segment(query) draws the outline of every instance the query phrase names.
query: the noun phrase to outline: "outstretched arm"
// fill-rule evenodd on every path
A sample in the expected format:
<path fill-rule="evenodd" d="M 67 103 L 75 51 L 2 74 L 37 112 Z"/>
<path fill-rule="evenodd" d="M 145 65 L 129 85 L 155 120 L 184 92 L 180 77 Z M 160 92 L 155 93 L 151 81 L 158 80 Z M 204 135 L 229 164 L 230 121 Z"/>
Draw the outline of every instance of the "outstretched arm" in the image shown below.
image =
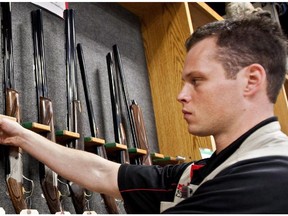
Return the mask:
<path fill-rule="evenodd" d="M 7 145 L 18 146 L 35 158 L 49 167 L 54 171 L 63 177 L 80 185 L 81 185 L 89 190 L 110 195 L 116 198 L 122 198 L 118 188 L 117 177 L 120 164 L 110 161 L 91 153 L 86 152 L 65 147 L 55 143 L 38 134 L 24 128 L 16 122 L 6 118 L 0 117 L 0 143 Z"/>

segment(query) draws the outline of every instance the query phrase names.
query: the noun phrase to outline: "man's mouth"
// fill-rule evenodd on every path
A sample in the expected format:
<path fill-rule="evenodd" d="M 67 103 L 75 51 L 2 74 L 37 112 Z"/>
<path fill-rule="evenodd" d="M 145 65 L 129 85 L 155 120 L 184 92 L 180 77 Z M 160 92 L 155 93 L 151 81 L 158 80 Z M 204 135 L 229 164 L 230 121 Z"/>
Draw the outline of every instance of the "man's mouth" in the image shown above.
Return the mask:
<path fill-rule="evenodd" d="M 192 113 L 184 109 L 182 109 L 182 111 L 184 119 L 187 119 Z"/>

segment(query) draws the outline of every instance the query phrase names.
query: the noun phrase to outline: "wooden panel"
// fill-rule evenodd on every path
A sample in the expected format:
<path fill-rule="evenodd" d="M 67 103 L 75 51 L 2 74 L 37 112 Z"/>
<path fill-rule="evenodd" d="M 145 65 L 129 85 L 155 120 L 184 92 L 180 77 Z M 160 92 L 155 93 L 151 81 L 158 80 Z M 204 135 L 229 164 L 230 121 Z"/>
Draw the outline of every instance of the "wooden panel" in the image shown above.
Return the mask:
<path fill-rule="evenodd" d="M 210 136 L 203 138 L 192 136 L 188 133 L 187 125 L 183 118 L 181 104 L 176 100 L 177 96 L 181 89 L 181 77 L 184 60 L 186 53 L 184 45 L 187 38 L 192 33 L 192 28 L 188 5 L 187 3 L 149 3 L 154 6 L 149 8 L 149 4 L 139 3 L 126 3 L 122 5 L 137 15 L 141 18 L 142 29 L 142 33 L 146 55 L 146 59 L 148 67 L 150 84 L 156 124 L 159 148 L 161 154 L 173 156 L 180 155 L 186 158 L 186 161 L 194 160 L 200 158 L 199 146 L 211 148 Z M 144 9 L 149 12 L 145 13 Z"/>
<path fill-rule="evenodd" d="M 286 81 L 280 92 L 279 97 L 278 95 L 277 101 L 274 107 L 274 111 L 276 116 L 277 116 L 281 126 L 282 131 L 286 134 L 288 135 L 288 106 L 286 92 L 285 87 L 287 87 L 288 86 L 287 79 Z"/>
<path fill-rule="evenodd" d="M 189 4 L 189 8 L 191 16 L 193 28 L 196 29 L 201 26 L 207 23 L 212 22 L 218 20 L 222 20 L 223 18 L 216 13 L 213 9 L 209 7 L 206 3 L 202 2 L 190 2 Z"/>

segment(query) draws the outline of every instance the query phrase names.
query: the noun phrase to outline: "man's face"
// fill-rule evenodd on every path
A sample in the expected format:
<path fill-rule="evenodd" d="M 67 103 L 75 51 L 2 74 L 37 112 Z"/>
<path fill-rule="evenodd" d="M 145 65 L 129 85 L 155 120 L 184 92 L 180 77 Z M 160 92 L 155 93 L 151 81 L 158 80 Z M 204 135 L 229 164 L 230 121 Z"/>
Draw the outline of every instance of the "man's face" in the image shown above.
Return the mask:
<path fill-rule="evenodd" d="M 178 101 L 182 103 L 183 107 L 182 111 L 185 119 L 188 124 L 188 131 L 192 134 L 200 136 L 214 135 L 215 136 L 226 133 L 231 129 L 230 127 L 239 117 L 244 110 L 243 89 L 245 84 L 243 75 L 240 71 L 237 75 L 236 79 L 227 79 L 225 76 L 225 71 L 221 63 L 215 59 L 217 48 L 215 43 L 216 39 L 214 38 L 207 38 L 194 45 L 187 54 L 182 75 L 183 83 L 183 87 L 178 96 Z"/>

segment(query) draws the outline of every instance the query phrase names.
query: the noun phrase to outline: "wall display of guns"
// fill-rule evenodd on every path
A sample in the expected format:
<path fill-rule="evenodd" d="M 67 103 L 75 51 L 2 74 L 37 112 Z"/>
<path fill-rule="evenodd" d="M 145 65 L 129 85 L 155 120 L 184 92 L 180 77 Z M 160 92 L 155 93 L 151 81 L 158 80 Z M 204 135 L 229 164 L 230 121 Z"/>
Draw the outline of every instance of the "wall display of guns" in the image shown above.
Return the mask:
<path fill-rule="evenodd" d="M 56 128 L 66 128 L 66 113 L 67 109 L 66 104 L 66 100 L 62 100 L 66 92 L 66 88 L 62 88 L 65 84 L 66 78 L 64 73 L 60 73 L 66 65 L 64 60 L 65 55 L 64 50 L 64 20 L 43 9 L 42 10 L 44 20 L 42 18 L 35 18 L 31 26 L 31 14 L 37 14 L 34 10 L 38 9 L 38 6 L 32 3 L 22 3 L 16 2 L 8 3 L 4 2 L 3 4 L 12 5 L 12 22 L 14 53 L 14 64 L 13 66 L 12 43 L 7 36 L 1 35 L 4 60 L 3 69 L 3 78 L 5 77 L 3 84 L 5 96 L 0 104 L 5 110 L 3 114 L 11 116 L 19 122 L 20 121 L 19 110 L 22 111 L 21 119 L 26 122 L 35 118 L 37 122 L 43 124 L 43 128 L 50 128 L 50 133 L 41 132 L 36 129 L 36 133 L 39 133 L 51 140 L 55 140 L 54 133 L 54 123 Z M 23 209 L 27 209 L 26 213 L 30 213 L 30 207 L 34 206 L 40 211 L 47 213 L 62 212 L 61 208 L 63 205 L 67 209 L 74 211 L 72 205 L 72 199 L 63 197 L 62 186 L 58 179 L 63 177 L 59 176 L 57 181 L 57 175 L 42 164 L 38 169 L 39 162 L 34 158 L 25 153 L 21 154 L 21 149 L 15 148 L 1 147 L 1 155 L 7 154 L 6 158 L 3 157 L 0 165 L 1 170 L 6 171 L 1 178 L 3 181 L 0 192 L 1 194 L 1 205 L 6 211 L 6 213 L 14 213 L 12 202 L 14 206 L 19 206 L 23 200 L 23 206 L 18 210 L 14 209 L 16 213 L 23 213 Z M 71 3 L 70 6 L 77 10 L 80 18 L 77 22 L 79 29 L 77 36 L 91 47 L 95 45 L 96 55 L 100 58 L 95 60 L 92 55 L 87 56 L 87 65 L 90 59 L 93 63 L 100 62 L 96 69 L 100 72 L 98 77 L 101 82 L 98 89 L 104 92 L 108 91 L 108 79 L 106 79 L 107 74 L 103 73 L 103 61 L 101 61 L 101 56 L 106 55 L 106 49 L 98 49 L 101 45 L 102 40 L 108 43 L 108 38 L 99 35 L 99 40 L 91 40 L 91 36 L 94 35 L 94 30 L 87 29 L 86 24 L 96 25 L 94 13 L 91 13 L 93 17 L 93 21 L 85 16 L 85 13 L 90 15 L 91 10 L 85 11 L 82 3 Z M 104 106 L 110 99 L 98 92 L 100 104 L 101 117 L 103 121 L 103 125 L 97 125 L 100 129 L 100 135 L 102 131 L 108 139 L 113 138 L 113 133 L 110 133 L 111 121 L 110 110 L 109 106 Z M 89 198 L 91 204 L 97 208 L 97 212 L 104 213 L 100 211 L 111 213 L 116 213 L 123 212 L 123 204 L 111 197 L 111 200 L 106 200 L 108 196 L 103 196 L 107 211 L 104 208 L 103 202 L 93 202 L 99 201 L 100 195 Z M 126 114 L 125 101 L 130 101 L 129 96 L 127 100 L 121 98 L 119 103 L 123 108 L 123 112 L 121 117 L 124 122 L 120 128 L 122 134 L 120 143 L 129 145 L 130 149 L 136 145 L 130 140 L 135 140 L 130 133 L 129 117 L 124 114 Z M 67 130 L 78 133 L 90 133 L 90 128 L 83 124 L 85 119 L 79 119 L 80 112 L 80 106 L 71 105 L 77 107 L 70 109 L 70 120 L 67 121 L 71 123 L 76 122 L 75 126 L 79 126 L 79 130 L 73 128 Z M 99 13 L 99 16 L 105 19 L 115 15 L 114 11 L 118 17 L 122 17 L 126 20 L 132 20 L 135 24 L 136 17 L 127 17 L 124 10 L 118 11 L 118 5 L 111 4 L 107 5 L 89 4 L 93 9 L 100 10 L 104 7 L 108 9 L 115 8 L 114 10 L 104 14 Z M 115 79 L 114 82 L 117 90 L 121 88 L 120 76 L 116 74 L 119 67 L 111 46 L 111 54 L 113 75 Z M 140 95 L 144 95 L 143 101 L 147 101 L 151 106 L 149 96 L 146 92 L 146 69 L 144 64 L 139 73 L 141 78 L 141 89 L 143 85 L 143 90 Z M 95 147 L 95 152 L 105 158 L 109 157 L 113 158 L 114 153 L 103 146 Z M 34 192 L 32 198 L 28 197 L 32 193 L 28 194 L 30 187 L 22 173 L 24 168 L 24 173 L 26 173 L 34 180 L 35 184 Z M 81 137 L 79 140 L 65 141 L 68 146 L 78 148 L 78 144 L 83 145 Z M 123 162 L 127 164 L 130 160 L 134 163 L 133 155 L 129 160 L 128 151 L 122 151 Z M 80 201 L 76 202 L 81 205 L 86 205 L 87 200 L 83 199 L 86 191 L 80 188 Z M 139 56 L 128 68 L 133 68 L 134 65 L 142 67 L 143 58 Z M 121 19 L 116 19 L 107 26 L 108 30 L 112 27 L 122 25 Z M 49 47 L 44 48 L 43 40 L 43 29 L 37 29 L 43 21 L 44 25 L 45 40 L 45 44 L 49 44 Z M 140 33 L 134 34 L 130 36 L 132 41 L 138 42 Z M 62 143 L 67 137 L 61 137 L 56 133 L 58 142 Z M 95 133 L 91 132 L 92 136 L 99 137 L 99 133 L 98 129 L 94 129 Z M 76 58 L 70 57 L 71 64 L 76 63 Z M 6 22 L 2 17 L 2 32 Z M 95 80 L 89 80 L 92 88 Z M 127 139 L 124 133 L 124 128 L 127 129 Z M 138 52 L 138 44 L 135 42 L 136 48 L 135 52 Z M 7 188 L 3 185 L 5 182 L 7 176 Z M 128 81 L 132 77 L 125 74 Z M 135 131 L 137 136 L 136 120 L 135 123 Z M 67 80 L 71 85 L 73 85 L 73 81 Z M 130 42 L 125 49 L 129 50 Z M 50 209 L 53 204 L 56 210 Z M 48 94 L 47 81 L 50 88 Z M 15 84 L 14 81 L 14 66 L 15 68 Z M 16 179 L 16 184 L 10 180 Z M 117 36 L 117 40 L 120 37 L 122 42 L 122 36 Z M 75 119 L 75 110 L 79 112 L 76 113 L 77 117 Z M 88 71 L 88 78 L 92 71 Z M 92 94 L 92 101 L 96 96 Z M 5 159 L 8 166 L 4 166 Z M 8 197 L 8 191 L 10 196 L 12 203 Z M 36 90 L 37 97 L 33 96 Z M 87 125 L 90 120 L 91 116 L 87 120 Z M 143 48 L 139 45 L 141 53 Z M 5 16 L 3 11 L 0 16 Z M 34 28 L 34 34 L 30 29 Z M 35 107 L 37 103 L 37 115 Z M 19 198 L 20 202 L 14 202 Z M 95 113 L 96 120 L 97 122 L 97 113 Z M 123 97 L 118 94 L 118 98 Z M 19 108 L 19 98 L 21 106 Z M 12 168 L 17 166 L 17 170 Z M 83 213 L 81 209 L 78 213 Z M 6 34 L 10 31 L 5 30 Z M 69 28 L 71 31 L 71 22 Z M 83 28 L 87 30 L 84 33 Z M 16 90 L 20 92 L 19 96 Z M 9 191 L 9 188 L 15 187 Z M 50 198 L 50 204 L 47 204 Z M 68 44 L 72 45 L 73 41 Z M 82 95 L 81 91 L 78 95 Z M 23 124 L 25 128 L 27 124 Z M 7 57 L 4 57 L 5 52 Z"/>
<path fill-rule="evenodd" d="M 87 75 L 84 56 L 82 46 L 79 42 L 77 45 L 78 62 L 79 62 L 80 69 L 83 85 L 86 103 L 89 120 L 91 135 L 94 137 L 98 138 L 99 136 L 99 131 L 97 126 L 93 108 L 90 90 Z M 116 202 L 114 198 L 105 194 L 101 194 L 105 204 L 107 212 L 111 214 L 119 214 L 119 211 Z M 104 145 L 97 145 L 95 151 L 96 149 L 96 154 L 106 159 L 108 159 L 105 147 Z"/>
<path fill-rule="evenodd" d="M 1 22 L 2 26 L 2 48 L 4 72 L 4 83 L 5 107 L 5 115 L 10 116 L 15 118 L 18 123 L 20 123 L 20 114 L 19 93 L 15 90 L 14 73 L 13 51 L 12 36 L 11 8 L 11 3 L 5 2 L 6 3 L 1 3 L 2 14 L 2 18 Z M 27 209 L 27 201 L 28 197 L 26 196 L 24 187 L 23 186 L 23 171 L 22 152 L 21 148 L 15 147 L 5 147 L 5 159 L 6 167 L 5 165 L 6 182 L 8 190 L 9 196 L 11 200 L 16 213 L 20 213 L 22 210 Z"/>
<path fill-rule="evenodd" d="M 54 121 L 53 107 L 52 102 L 49 98 L 48 93 L 47 76 L 45 60 L 44 36 L 43 31 L 43 25 L 42 10 L 38 9 L 31 12 L 32 26 L 32 31 L 34 54 L 34 65 L 36 90 L 38 115 L 38 122 L 45 125 L 49 125 L 50 131 L 44 134 L 45 137 L 54 142 L 56 142 L 55 134 Z M 58 188 L 58 175 L 53 171 L 49 168 L 43 164 L 39 162 L 39 170 L 40 182 L 44 196 L 46 200 L 50 213 L 54 214 L 58 212 L 64 212 L 61 204 L 61 194 Z"/>
<path fill-rule="evenodd" d="M 66 56 L 66 71 L 67 93 L 67 106 L 68 110 L 67 115 L 67 130 L 77 133 L 79 132 L 78 123 L 81 112 L 81 104 L 78 98 L 78 87 L 76 69 L 76 44 L 75 21 L 75 10 L 71 9 L 64 10 L 65 30 Z M 87 200 L 85 189 L 79 185 L 73 182 L 69 182 L 69 186 L 73 204 L 77 214 L 81 214 L 88 208 L 89 200 Z M 79 140 L 75 139 L 67 144 L 68 147 L 77 149 L 84 150 L 83 145 L 81 147 Z"/>

